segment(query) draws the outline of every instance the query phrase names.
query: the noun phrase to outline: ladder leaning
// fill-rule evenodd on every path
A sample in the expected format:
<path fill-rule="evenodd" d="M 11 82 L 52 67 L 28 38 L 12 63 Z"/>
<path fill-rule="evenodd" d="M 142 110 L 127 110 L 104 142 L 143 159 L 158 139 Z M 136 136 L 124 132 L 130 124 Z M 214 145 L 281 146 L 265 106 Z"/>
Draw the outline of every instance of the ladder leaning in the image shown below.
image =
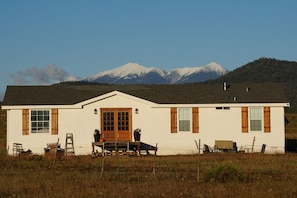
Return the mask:
<path fill-rule="evenodd" d="M 67 133 L 66 136 L 65 150 L 65 154 L 66 156 L 71 155 L 75 155 L 74 148 L 73 133 Z"/>

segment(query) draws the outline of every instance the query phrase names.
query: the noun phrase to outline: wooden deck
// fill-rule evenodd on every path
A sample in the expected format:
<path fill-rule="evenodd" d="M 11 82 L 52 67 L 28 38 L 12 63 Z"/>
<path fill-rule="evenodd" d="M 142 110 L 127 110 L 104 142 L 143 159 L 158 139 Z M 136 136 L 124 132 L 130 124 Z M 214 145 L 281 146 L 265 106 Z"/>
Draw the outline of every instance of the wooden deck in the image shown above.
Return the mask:
<path fill-rule="evenodd" d="M 102 142 L 92 142 L 92 153 L 96 155 L 101 154 L 102 156 L 107 155 L 120 155 L 118 154 L 125 155 L 147 155 L 152 154 L 148 151 L 154 151 L 154 155 L 158 154 L 157 153 L 157 147 L 155 146 L 150 145 L 143 142 L 138 141 L 134 142 L 126 141 L 106 141 Z M 101 148 L 101 153 L 100 153 L 96 150 L 95 149 L 96 146 Z"/>

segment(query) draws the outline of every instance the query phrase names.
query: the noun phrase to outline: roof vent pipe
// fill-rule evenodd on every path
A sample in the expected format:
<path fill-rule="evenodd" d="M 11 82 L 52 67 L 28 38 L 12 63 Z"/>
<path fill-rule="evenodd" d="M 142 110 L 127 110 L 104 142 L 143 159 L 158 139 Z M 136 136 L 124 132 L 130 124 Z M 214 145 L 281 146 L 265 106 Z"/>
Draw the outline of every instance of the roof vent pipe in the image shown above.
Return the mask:
<path fill-rule="evenodd" d="M 226 91 L 227 89 L 227 82 L 224 82 L 223 85 L 223 90 Z"/>
<path fill-rule="evenodd" d="M 246 89 L 246 92 L 249 92 L 250 88 L 248 86 Z"/>
<path fill-rule="evenodd" d="M 235 95 L 233 98 L 234 103 L 235 102 L 237 101 L 237 97 Z"/>

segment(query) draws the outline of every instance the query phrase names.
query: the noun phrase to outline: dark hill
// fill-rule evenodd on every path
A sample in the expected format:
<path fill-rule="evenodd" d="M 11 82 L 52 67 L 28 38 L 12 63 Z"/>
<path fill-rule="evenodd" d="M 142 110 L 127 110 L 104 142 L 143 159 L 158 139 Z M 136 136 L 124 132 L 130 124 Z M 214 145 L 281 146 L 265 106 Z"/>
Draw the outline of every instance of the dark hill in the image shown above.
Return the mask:
<path fill-rule="evenodd" d="M 260 58 L 256 60 L 234 70 L 230 72 L 223 76 L 213 80 L 208 81 L 205 83 L 217 83 L 226 81 L 228 83 L 241 83 L 246 82 L 261 83 L 268 82 L 285 83 L 285 88 L 286 94 L 291 103 L 292 108 L 289 109 L 297 111 L 297 62 L 293 61 L 278 60 L 271 58 Z"/>
<path fill-rule="evenodd" d="M 291 61 L 286 61 L 269 58 L 261 58 L 256 60 L 234 70 L 221 77 L 209 82 L 222 82 L 222 81 L 238 83 L 243 82 L 260 82 L 258 83 L 265 82 L 281 82 L 281 83 L 293 81 L 297 79 L 297 62 Z"/>

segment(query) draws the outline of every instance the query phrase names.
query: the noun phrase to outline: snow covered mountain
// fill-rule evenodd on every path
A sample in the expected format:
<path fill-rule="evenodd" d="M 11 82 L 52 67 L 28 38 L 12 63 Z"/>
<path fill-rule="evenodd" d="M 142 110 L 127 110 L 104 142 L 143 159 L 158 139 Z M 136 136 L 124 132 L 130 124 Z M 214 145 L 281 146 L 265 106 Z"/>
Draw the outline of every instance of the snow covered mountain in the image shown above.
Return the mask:
<path fill-rule="evenodd" d="M 136 63 L 129 63 L 114 69 L 102 72 L 84 79 L 84 81 L 101 83 L 116 84 L 177 84 L 197 82 L 201 82 L 219 77 L 227 73 L 228 71 L 218 64 L 214 62 L 207 65 L 195 67 L 188 67 L 173 69 L 168 71 L 164 71 L 154 67 L 145 67 Z"/>

